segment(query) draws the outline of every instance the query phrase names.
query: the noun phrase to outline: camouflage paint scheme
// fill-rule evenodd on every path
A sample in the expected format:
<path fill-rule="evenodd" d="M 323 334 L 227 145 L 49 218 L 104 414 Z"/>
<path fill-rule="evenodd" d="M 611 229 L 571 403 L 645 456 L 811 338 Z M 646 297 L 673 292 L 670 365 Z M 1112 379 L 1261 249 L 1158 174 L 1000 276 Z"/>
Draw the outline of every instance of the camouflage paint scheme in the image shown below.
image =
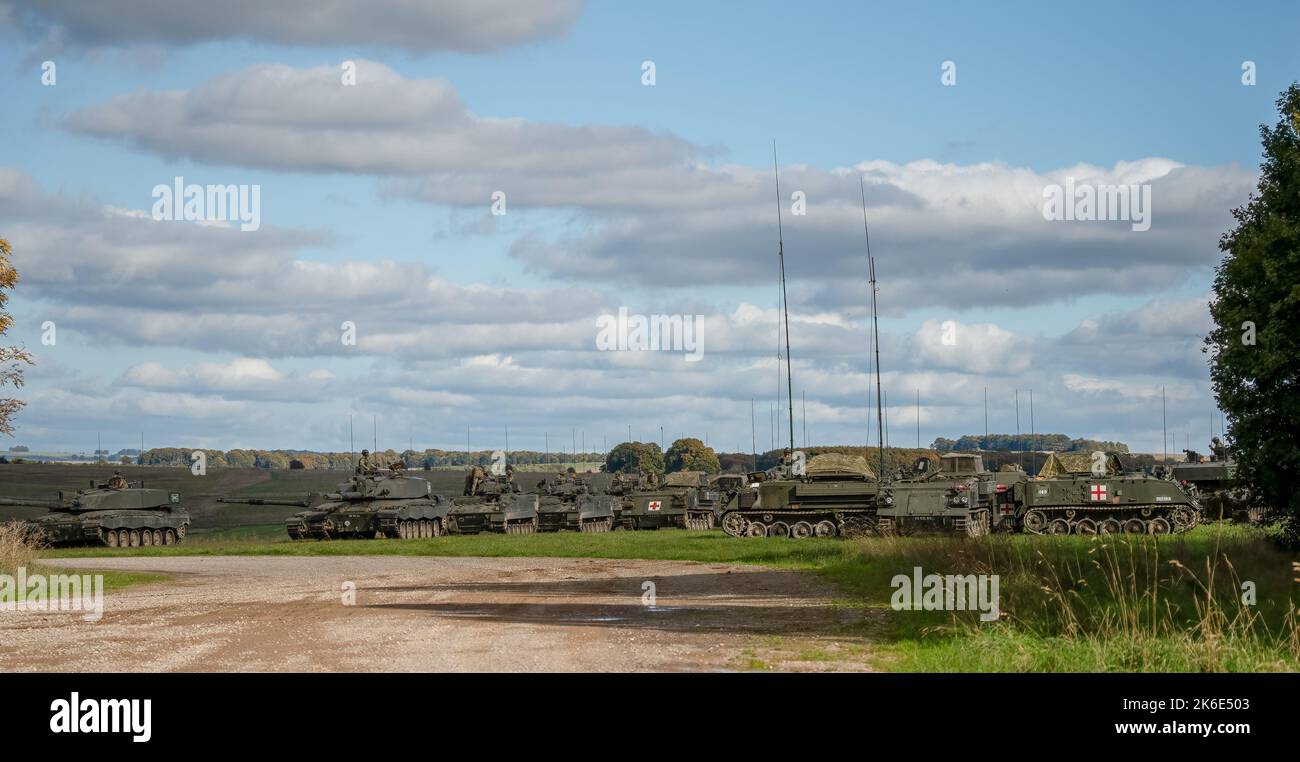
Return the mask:
<path fill-rule="evenodd" d="M 113 489 L 92 483 L 91 488 L 68 495 L 61 491 L 56 499 L 42 500 L 15 498 L 0 498 L 0 505 L 18 505 L 47 507 L 51 513 L 23 524 L 29 532 L 37 533 L 42 542 L 49 545 L 77 545 L 94 544 L 112 547 L 128 547 L 177 544 L 184 541 L 190 522 L 190 517 L 183 507 L 179 493 L 145 488 L 142 483 L 122 489 Z"/>

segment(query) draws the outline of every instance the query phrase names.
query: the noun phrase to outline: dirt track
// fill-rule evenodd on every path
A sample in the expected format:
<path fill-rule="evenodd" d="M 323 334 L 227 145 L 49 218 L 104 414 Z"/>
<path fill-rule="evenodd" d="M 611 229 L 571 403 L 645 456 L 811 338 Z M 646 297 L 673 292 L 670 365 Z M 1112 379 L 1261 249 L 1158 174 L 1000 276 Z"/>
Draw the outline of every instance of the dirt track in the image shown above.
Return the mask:
<path fill-rule="evenodd" d="M 584 559 L 383 557 L 211 557 L 64 559 L 58 565 L 79 568 L 163 572 L 172 580 L 108 593 L 101 622 L 84 622 L 77 613 L 0 612 L 0 671 L 609 671 L 742 669 L 763 664 L 787 670 L 865 669 L 867 642 L 861 637 L 869 612 L 832 605 L 834 591 L 813 575 L 745 566 L 683 562 Z M 356 583 L 356 605 L 342 604 L 344 582 Z M 644 581 L 655 582 L 654 606 L 642 600 Z"/>

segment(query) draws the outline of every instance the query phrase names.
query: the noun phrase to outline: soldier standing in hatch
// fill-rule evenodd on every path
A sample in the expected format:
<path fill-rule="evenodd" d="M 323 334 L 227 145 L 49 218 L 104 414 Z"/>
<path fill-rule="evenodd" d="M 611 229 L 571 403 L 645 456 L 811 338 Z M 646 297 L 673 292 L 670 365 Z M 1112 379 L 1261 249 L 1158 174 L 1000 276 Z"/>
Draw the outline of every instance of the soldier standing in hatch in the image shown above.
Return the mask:
<path fill-rule="evenodd" d="M 1212 438 L 1210 446 L 1211 451 L 1214 455 L 1214 459 L 1218 461 L 1227 461 L 1227 450 L 1219 437 L 1216 436 Z"/>
<path fill-rule="evenodd" d="M 107 488 L 115 490 L 124 490 L 128 488 L 128 481 L 121 475 L 120 471 L 115 470 L 113 476 L 107 481 Z"/>
<path fill-rule="evenodd" d="M 356 473 L 362 475 L 368 475 L 374 473 L 374 467 L 370 459 L 370 454 L 368 449 L 363 449 L 356 468 Z"/>
<path fill-rule="evenodd" d="M 473 496 L 477 494 L 481 485 L 486 478 L 486 474 L 480 466 L 475 465 L 465 479 L 464 496 Z"/>

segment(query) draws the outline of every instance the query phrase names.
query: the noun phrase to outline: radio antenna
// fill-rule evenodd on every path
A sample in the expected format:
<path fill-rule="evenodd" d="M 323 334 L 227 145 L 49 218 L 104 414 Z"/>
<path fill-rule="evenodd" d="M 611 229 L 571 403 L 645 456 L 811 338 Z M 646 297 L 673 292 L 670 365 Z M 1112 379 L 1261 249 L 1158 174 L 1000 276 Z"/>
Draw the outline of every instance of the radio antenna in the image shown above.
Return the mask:
<path fill-rule="evenodd" d="M 875 356 L 877 417 L 877 425 L 879 441 L 879 458 L 880 468 L 879 475 L 883 480 L 885 471 L 884 448 L 884 434 L 879 346 L 877 296 L 877 285 L 874 264 L 874 259 L 870 252 L 868 219 L 865 198 L 865 185 L 860 175 L 859 179 L 864 223 L 864 234 L 869 265 L 869 274 L 871 290 L 872 333 Z"/>
<path fill-rule="evenodd" d="M 773 144 L 774 172 L 776 191 L 776 200 L 778 220 L 779 257 L 781 284 L 782 316 L 785 326 L 785 340 L 787 375 L 786 384 L 789 421 L 789 451 L 794 452 L 793 423 L 792 380 L 789 329 L 788 306 L 788 298 L 786 290 L 783 244 L 783 232 L 781 218 L 781 207 L 782 199 L 779 188 L 779 172 L 777 161 L 776 143 L 774 139 Z"/>

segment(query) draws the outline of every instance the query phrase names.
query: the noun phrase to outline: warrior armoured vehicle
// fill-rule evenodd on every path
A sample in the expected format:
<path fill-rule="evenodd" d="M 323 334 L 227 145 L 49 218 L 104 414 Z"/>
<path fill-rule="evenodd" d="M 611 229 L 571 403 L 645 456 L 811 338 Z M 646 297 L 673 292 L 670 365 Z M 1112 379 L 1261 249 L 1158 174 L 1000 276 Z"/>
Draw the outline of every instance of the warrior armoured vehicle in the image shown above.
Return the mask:
<path fill-rule="evenodd" d="M 47 500 L 15 498 L 0 498 L 0 505 L 48 507 L 50 513 L 25 523 L 25 527 L 43 543 L 51 545 L 97 544 L 112 547 L 130 547 L 178 544 L 185 539 L 190 522 L 189 515 L 182 506 L 179 493 L 144 487 L 143 481 L 132 485 L 116 476 L 119 481 L 102 484 L 91 483 L 91 488 L 71 494 L 60 492 L 57 499 Z"/>
<path fill-rule="evenodd" d="M 467 475 L 463 495 L 452 499 L 448 519 L 449 531 L 456 534 L 478 534 L 484 532 L 512 534 L 531 534 L 538 529 L 540 499 L 538 494 L 521 494 L 511 471 L 503 476 L 491 475 L 476 467 Z"/>
<path fill-rule="evenodd" d="M 731 536 L 820 537 L 863 535 L 872 532 L 875 527 L 880 483 L 864 457 L 829 453 L 816 456 L 808 461 L 803 475 L 792 475 L 758 482 L 756 500 L 752 488 L 737 491 L 722 514 L 721 524 L 724 531 Z"/>
<path fill-rule="evenodd" d="M 1207 458 L 1194 451 L 1185 450 L 1186 461 L 1172 466 L 1172 478 L 1192 492 L 1202 506 L 1205 518 L 1213 520 L 1230 518 L 1238 522 L 1261 523 L 1266 517 L 1263 509 L 1252 504 L 1250 490 L 1236 482 L 1237 463 L 1226 456 L 1227 452 L 1216 436 L 1211 444 L 1213 455 Z"/>
<path fill-rule="evenodd" d="M 355 474 L 348 482 L 340 483 L 336 492 L 310 495 L 302 498 L 266 497 L 257 498 L 223 497 L 218 502 L 257 505 L 285 505 L 305 508 L 284 521 L 290 539 L 401 538 L 430 538 L 446 533 L 449 501 L 432 492 L 429 482 L 424 479 L 403 474 L 401 470 L 376 469 L 371 472 Z"/>

